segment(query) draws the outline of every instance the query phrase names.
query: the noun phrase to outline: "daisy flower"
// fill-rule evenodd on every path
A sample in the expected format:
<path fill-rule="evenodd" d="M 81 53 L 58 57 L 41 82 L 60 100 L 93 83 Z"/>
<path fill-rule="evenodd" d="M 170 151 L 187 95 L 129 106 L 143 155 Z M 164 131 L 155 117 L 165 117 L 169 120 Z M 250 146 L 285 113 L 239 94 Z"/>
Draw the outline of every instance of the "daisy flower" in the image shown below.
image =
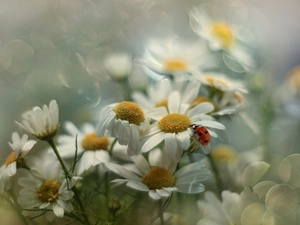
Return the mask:
<path fill-rule="evenodd" d="M 58 135 L 57 140 L 60 155 L 64 158 L 71 158 L 75 156 L 75 139 L 77 134 L 77 154 L 82 155 L 77 165 L 77 174 L 79 175 L 93 166 L 107 162 L 110 160 L 110 156 L 108 152 L 112 143 L 112 139 L 106 136 L 98 137 L 96 135 L 95 128 L 92 124 L 88 123 L 83 124 L 82 129 L 79 130 L 72 122 L 68 121 L 64 122 L 64 127 L 68 134 L 69 135 Z"/>
<path fill-rule="evenodd" d="M 100 121 L 96 130 L 97 136 L 102 137 L 105 133 L 106 130 L 108 130 L 111 136 L 119 139 L 118 140 L 119 144 L 123 145 L 127 145 L 127 151 L 128 155 L 138 154 L 140 150 L 140 136 L 145 133 L 149 126 L 149 122 L 147 116 L 139 105 L 135 103 L 131 102 L 124 101 L 120 103 L 115 103 L 104 107 L 100 113 Z"/>
<path fill-rule="evenodd" d="M 163 106 L 167 107 L 167 100 L 169 95 L 171 91 L 176 90 L 181 93 L 181 103 L 191 103 L 195 99 L 198 94 L 201 85 L 200 82 L 194 81 L 190 81 L 184 80 L 184 81 L 174 78 L 176 79 L 172 81 L 165 79 L 160 81 L 154 84 L 150 84 L 147 89 L 145 94 L 140 91 L 134 91 L 132 95 L 133 100 L 142 107 L 146 109 L 151 109 L 157 107 Z"/>
<path fill-rule="evenodd" d="M 208 95 L 213 95 L 212 101 L 216 107 L 214 112 L 212 114 L 222 115 L 229 114 L 245 109 L 248 104 L 245 99 L 243 95 L 248 93 L 248 92 L 243 82 L 239 80 L 235 80 L 230 78 L 224 74 L 214 73 L 205 74 L 195 73 L 192 78 L 202 83 L 207 89 L 210 94 Z"/>
<path fill-rule="evenodd" d="M 200 183 L 210 178 L 210 171 L 204 167 L 204 163 L 200 161 L 193 163 L 181 168 L 175 172 L 176 168 L 175 163 L 166 157 L 163 156 L 164 153 L 160 150 L 156 148 L 155 153 L 156 154 L 149 157 L 149 164 L 143 155 L 135 156 L 134 161 L 137 169 L 131 170 L 120 165 L 111 163 L 108 163 L 108 166 L 111 170 L 125 179 L 116 179 L 111 182 L 118 183 L 126 183 L 126 185 L 137 190 L 147 192 L 152 199 L 160 199 L 163 197 L 168 197 L 174 191 L 193 194 L 203 192 L 205 188 L 203 184 Z M 159 159 L 164 158 L 164 161 Z M 149 155 L 151 155 L 150 151 Z"/>
<path fill-rule="evenodd" d="M 164 107 L 160 107 L 154 110 L 151 115 L 151 118 L 157 122 L 148 130 L 150 131 L 146 134 L 144 138 L 144 143 L 142 147 L 142 152 L 147 152 L 152 149 L 163 141 L 165 142 L 165 150 L 167 154 L 173 161 L 178 162 L 182 155 L 183 151 L 189 148 L 191 143 L 190 140 L 193 133 L 190 128 L 192 124 L 207 127 L 211 136 L 217 137 L 217 134 L 208 128 L 212 128 L 224 130 L 225 129 L 224 125 L 212 120 L 214 119 L 206 114 L 213 110 L 213 104 L 206 102 L 207 103 L 202 103 L 192 109 L 189 109 L 189 104 L 181 104 L 181 99 L 180 95 L 176 90 L 169 95 L 168 100 L 168 110 Z"/>
<path fill-rule="evenodd" d="M 229 59 L 232 59 L 236 61 L 242 66 L 244 70 L 249 70 L 254 64 L 253 60 L 250 56 L 245 46 L 239 38 L 238 31 L 238 27 L 233 25 L 229 23 L 227 18 L 214 18 L 218 16 L 210 17 L 205 9 L 201 7 L 194 7 L 190 13 L 190 23 L 191 27 L 196 34 L 200 37 L 208 41 L 209 46 L 212 51 L 216 51 L 223 50 L 223 58 L 226 57 Z"/>
<path fill-rule="evenodd" d="M 107 73 L 111 79 L 116 80 L 124 80 L 130 73 L 132 69 L 132 61 L 131 56 L 125 53 L 113 53 L 105 57 L 103 64 L 104 64 L 104 68 Z"/>
<path fill-rule="evenodd" d="M 25 167 L 26 167 L 26 162 L 25 164 L 24 158 L 36 143 L 36 141 L 32 140 L 28 140 L 28 135 L 24 134 L 21 138 L 17 132 L 12 133 L 12 143 L 8 142 L 13 151 L 8 157 L 5 162 L 5 163 L 0 169 L 0 193 L 3 193 L 4 188 L 6 189 L 10 189 L 11 185 L 10 184 L 10 177 L 14 176 L 16 173 L 18 168 Z"/>
<path fill-rule="evenodd" d="M 143 57 L 135 60 L 136 63 L 149 69 L 148 71 L 149 76 L 153 73 L 160 75 L 171 75 L 175 76 L 181 74 L 190 73 L 194 70 L 200 68 L 204 69 L 212 66 L 214 62 L 210 56 L 209 52 L 202 43 L 198 42 L 194 43 L 177 39 L 172 38 L 172 39 L 161 42 L 153 40 L 149 42 Z"/>
<path fill-rule="evenodd" d="M 74 194 L 70 189 L 74 186 L 76 182 L 81 177 L 74 177 L 68 181 L 64 178 L 60 165 L 57 163 L 53 164 L 53 160 L 44 160 L 41 164 L 40 160 L 36 160 L 40 162 L 30 171 L 28 177 L 21 177 L 18 183 L 22 188 L 19 194 L 18 201 L 23 207 L 27 209 L 31 209 L 38 208 L 42 210 L 44 209 L 53 210 L 54 215 L 58 217 L 63 217 L 65 211 L 70 212 L 74 209 L 70 201 Z M 24 211 L 24 215 L 29 215 L 33 212 L 28 211 Z M 49 214 L 47 219 L 51 218 L 52 213 Z"/>
<path fill-rule="evenodd" d="M 32 110 L 27 112 L 22 115 L 23 120 L 22 123 L 16 122 L 18 124 L 37 138 L 41 140 L 47 140 L 51 138 L 56 135 L 56 133 L 59 127 L 59 109 L 56 101 L 52 100 L 49 105 L 50 106 L 44 105 L 42 109 L 38 107 L 34 107 Z"/>

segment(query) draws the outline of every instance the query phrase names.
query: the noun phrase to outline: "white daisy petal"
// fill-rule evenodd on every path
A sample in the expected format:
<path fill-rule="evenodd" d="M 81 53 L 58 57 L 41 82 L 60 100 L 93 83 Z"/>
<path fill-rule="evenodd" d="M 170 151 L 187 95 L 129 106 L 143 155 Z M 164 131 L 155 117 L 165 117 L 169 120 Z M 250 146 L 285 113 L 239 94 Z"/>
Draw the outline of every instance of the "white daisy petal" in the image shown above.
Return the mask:
<path fill-rule="evenodd" d="M 179 183 L 178 187 L 177 185 L 178 191 L 185 193 L 188 193 L 193 194 L 203 192 L 205 189 L 204 185 L 200 183 L 192 183 L 188 184 L 184 184 L 180 185 Z"/>
<path fill-rule="evenodd" d="M 154 135 L 146 141 L 142 147 L 141 151 L 143 152 L 147 152 L 154 148 L 154 147 L 160 143 L 161 143 L 161 141 L 165 139 L 166 134 L 162 133 L 158 133 Z"/>
<path fill-rule="evenodd" d="M 180 108 L 180 96 L 178 92 L 177 91 L 173 91 L 169 96 L 168 101 L 168 107 L 169 113 L 178 113 Z"/>
<path fill-rule="evenodd" d="M 136 182 L 130 181 L 129 183 L 128 181 L 126 185 L 137 190 L 144 191 L 149 191 L 149 188 L 147 186 L 140 182 Z"/>
<path fill-rule="evenodd" d="M 149 195 L 152 199 L 156 200 L 161 199 L 161 197 L 156 191 L 152 190 L 149 191 Z"/>
<path fill-rule="evenodd" d="M 63 217 L 64 215 L 64 210 L 59 204 L 55 203 L 52 204 L 54 214 L 58 217 Z"/>
<path fill-rule="evenodd" d="M 198 125 L 202 125 L 201 126 L 214 128 L 222 130 L 225 130 L 226 129 L 224 125 L 218 122 L 214 121 L 200 121 L 195 123 Z"/>

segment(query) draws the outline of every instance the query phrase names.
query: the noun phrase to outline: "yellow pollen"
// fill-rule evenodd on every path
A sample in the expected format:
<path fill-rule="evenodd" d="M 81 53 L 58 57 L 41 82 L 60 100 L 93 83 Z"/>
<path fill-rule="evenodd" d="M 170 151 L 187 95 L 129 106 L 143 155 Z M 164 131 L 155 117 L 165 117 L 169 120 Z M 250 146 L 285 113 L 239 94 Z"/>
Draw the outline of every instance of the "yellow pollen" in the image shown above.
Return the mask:
<path fill-rule="evenodd" d="M 291 90 L 296 90 L 300 89 L 300 66 L 298 66 L 296 67 L 290 71 L 286 79 L 287 79 L 287 81 L 289 88 L 293 89 Z"/>
<path fill-rule="evenodd" d="M 229 25 L 223 22 L 215 22 L 214 24 L 213 22 L 211 29 L 211 33 L 217 37 L 222 43 L 225 48 L 229 49 L 233 43 L 234 41 L 234 37 L 230 28 Z"/>
<path fill-rule="evenodd" d="M 239 103 L 243 103 L 244 101 L 243 97 L 237 93 L 235 93 L 234 96 L 235 100 L 236 98 Z"/>
<path fill-rule="evenodd" d="M 163 106 L 167 108 L 168 106 L 168 101 L 169 100 L 165 99 L 161 101 L 156 104 L 155 107 L 158 107 L 156 108 L 161 107 Z"/>
<path fill-rule="evenodd" d="M 215 87 L 215 83 L 217 83 L 221 84 L 225 86 L 228 86 L 228 83 L 226 81 L 219 78 L 217 78 L 208 76 L 204 79 L 206 79 L 206 81 L 210 83 L 212 87 Z"/>
<path fill-rule="evenodd" d="M 209 102 L 209 103 L 213 104 L 214 108 L 213 113 L 216 109 L 216 107 L 213 101 L 210 99 L 206 97 L 202 96 L 200 96 L 196 97 L 190 104 L 191 109 L 192 108 L 200 104 L 201 103 L 205 102 Z"/>
<path fill-rule="evenodd" d="M 234 150 L 234 149 L 229 146 L 225 145 L 220 145 L 216 147 L 210 153 L 212 158 L 218 161 L 231 161 L 235 159 L 236 158 L 236 154 Z"/>
<path fill-rule="evenodd" d="M 153 190 L 157 189 L 161 189 L 164 187 L 173 187 L 175 184 L 175 178 L 172 174 L 172 173 L 165 169 L 160 167 L 156 167 L 148 171 L 148 172 L 142 179 L 142 183 L 143 183 L 150 188 L 149 189 Z"/>
<path fill-rule="evenodd" d="M 15 156 L 16 158 L 16 153 L 15 151 L 10 154 L 5 162 L 6 167 L 7 167 L 12 163 L 16 161 L 20 161 L 22 158 L 22 153 L 25 151 L 21 150 L 21 152 L 16 160 Z"/>
<path fill-rule="evenodd" d="M 58 198 L 58 192 L 61 185 L 60 181 L 52 179 L 48 179 L 37 189 L 36 190 L 37 195 L 39 199 L 43 202 L 53 202 L 57 200 Z"/>
<path fill-rule="evenodd" d="M 109 142 L 107 136 L 97 137 L 95 132 L 88 134 L 84 137 L 84 138 L 82 142 L 82 147 L 86 150 L 100 150 L 100 149 L 104 150 L 108 150 Z"/>
<path fill-rule="evenodd" d="M 123 102 L 120 103 L 113 109 L 116 114 L 116 118 L 121 120 L 125 120 L 132 124 L 139 125 L 140 125 L 140 123 L 145 121 L 145 117 L 143 111 L 140 106 L 135 103 L 123 101 Z"/>
<path fill-rule="evenodd" d="M 170 72 L 174 72 L 185 71 L 187 68 L 187 63 L 184 61 L 180 59 L 169 59 L 165 61 L 164 66 L 166 70 Z"/>
<path fill-rule="evenodd" d="M 182 132 L 188 129 L 191 124 L 191 122 L 189 118 L 186 115 L 182 114 L 172 113 L 174 114 L 169 114 L 165 116 L 159 121 L 158 125 L 161 131 L 165 132 L 166 133 L 177 133 Z"/>

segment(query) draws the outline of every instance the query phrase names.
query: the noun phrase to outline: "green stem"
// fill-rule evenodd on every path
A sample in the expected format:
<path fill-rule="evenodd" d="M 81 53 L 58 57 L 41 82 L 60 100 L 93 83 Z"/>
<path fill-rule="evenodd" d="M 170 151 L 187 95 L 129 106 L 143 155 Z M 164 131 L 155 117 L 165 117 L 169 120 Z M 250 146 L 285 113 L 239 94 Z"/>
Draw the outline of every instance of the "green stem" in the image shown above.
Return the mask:
<path fill-rule="evenodd" d="M 57 149 L 53 138 L 50 138 L 48 141 L 48 142 L 54 151 L 61 165 L 67 179 L 67 181 L 71 179 L 72 177 L 72 176 L 69 172 L 62 159 Z M 86 215 L 85 210 L 82 203 L 79 195 L 76 188 L 75 189 L 75 185 L 72 189 L 72 190 L 74 193 L 75 200 L 76 200 L 80 208 L 84 213 L 81 214 L 84 216 L 87 225 L 90 225 L 90 223 L 87 216 Z"/>
<path fill-rule="evenodd" d="M 60 163 L 65 174 L 66 178 L 70 180 L 72 177 L 69 172 L 64 163 L 58 151 L 54 142 L 53 138 L 50 138 L 48 141 L 48 142 L 54 151 L 54 152 L 56 155 Z"/>
<path fill-rule="evenodd" d="M 90 223 L 85 211 L 85 210 L 82 203 L 77 190 L 74 186 L 72 189 L 73 193 L 74 191 L 74 196 L 79 205 L 79 206 L 83 213 L 81 213 L 83 216 L 86 222 L 86 225 L 90 225 Z"/>
<path fill-rule="evenodd" d="M 109 150 L 109 154 L 112 155 L 113 151 L 113 149 L 118 139 L 117 138 L 115 139 L 114 140 Z"/>
<path fill-rule="evenodd" d="M 215 176 L 217 189 L 219 198 L 221 199 L 221 195 L 223 190 L 224 190 L 224 185 L 221 177 L 217 166 L 215 162 L 209 153 L 208 155 L 207 153 L 207 156 L 211 165 L 211 167 L 213 171 Z"/>
<path fill-rule="evenodd" d="M 164 212 L 162 199 L 161 199 L 159 200 L 158 201 L 159 206 L 158 209 L 158 215 L 160 219 L 160 224 L 162 225 L 166 224 L 164 222 L 163 214 Z"/>

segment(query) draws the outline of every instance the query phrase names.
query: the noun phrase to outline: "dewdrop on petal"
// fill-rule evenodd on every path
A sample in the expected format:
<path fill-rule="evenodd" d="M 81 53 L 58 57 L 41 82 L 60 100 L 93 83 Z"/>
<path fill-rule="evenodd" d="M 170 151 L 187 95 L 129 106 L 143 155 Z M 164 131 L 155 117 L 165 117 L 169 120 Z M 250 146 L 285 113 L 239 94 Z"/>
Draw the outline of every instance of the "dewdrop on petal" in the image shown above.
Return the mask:
<path fill-rule="evenodd" d="M 41 110 L 41 108 L 36 106 L 32 110 L 27 112 L 22 115 L 22 123 L 16 122 L 18 124 L 37 138 L 41 140 L 48 140 L 55 136 L 58 129 L 60 125 L 59 122 L 59 109 L 56 101 L 52 100 L 49 105 L 49 107 L 45 104 Z"/>

